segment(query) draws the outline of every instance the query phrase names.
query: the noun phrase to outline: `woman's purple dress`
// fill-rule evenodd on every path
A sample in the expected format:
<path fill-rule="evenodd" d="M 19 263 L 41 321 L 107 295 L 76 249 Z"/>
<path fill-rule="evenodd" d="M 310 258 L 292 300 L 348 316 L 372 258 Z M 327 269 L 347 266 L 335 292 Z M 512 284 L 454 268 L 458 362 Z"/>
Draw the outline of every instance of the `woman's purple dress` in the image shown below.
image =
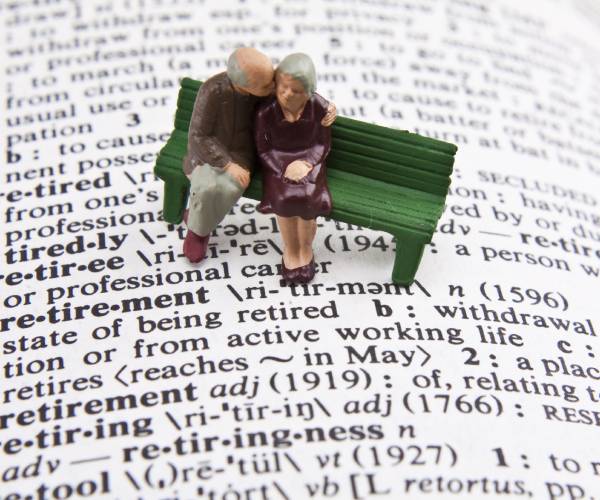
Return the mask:
<path fill-rule="evenodd" d="M 320 122 L 327 112 L 328 102 L 317 94 L 313 94 L 306 104 L 299 119 L 295 122 L 287 122 L 275 97 L 259 105 L 255 121 L 255 141 L 260 162 L 263 179 L 263 197 L 257 209 L 263 213 L 273 213 L 285 217 L 299 216 L 308 220 L 320 215 L 328 215 L 331 210 L 331 196 L 327 187 L 325 160 L 330 150 L 331 142 L 330 127 L 323 127 Z M 285 168 L 295 160 L 305 160 L 314 167 L 304 178 L 297 182 L 284 178 Z"/>

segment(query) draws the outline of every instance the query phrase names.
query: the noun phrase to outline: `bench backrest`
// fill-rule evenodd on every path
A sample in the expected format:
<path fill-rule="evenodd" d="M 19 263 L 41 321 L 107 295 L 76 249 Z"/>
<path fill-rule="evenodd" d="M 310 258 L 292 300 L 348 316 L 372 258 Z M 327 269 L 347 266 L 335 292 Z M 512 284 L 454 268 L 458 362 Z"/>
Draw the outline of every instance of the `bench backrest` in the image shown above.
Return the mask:
<path fill-rule="evenodd" d="M 332 149 L 327 161 L 327 168 L 343 171 L 445 197 L 448 189 L 457 147 L 452 144 L 405 131 L 385 127 L 338 116 L 332 128 Z M 185 77 L 181 82 L 175 118 L 175 128 L 187 134 L 197 92 L 203 82 Z"/>

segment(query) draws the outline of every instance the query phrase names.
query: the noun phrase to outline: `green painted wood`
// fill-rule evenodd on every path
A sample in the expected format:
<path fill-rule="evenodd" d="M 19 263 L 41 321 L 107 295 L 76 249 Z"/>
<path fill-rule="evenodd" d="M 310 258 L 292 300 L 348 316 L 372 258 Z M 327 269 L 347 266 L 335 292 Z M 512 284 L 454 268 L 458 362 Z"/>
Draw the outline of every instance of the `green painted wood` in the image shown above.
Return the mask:
<path fill-rule="evenodd" d="M 186 77 L 181 80 L 181 87 L 187 88 L 191 88 L 197 92 L 203 82 L 198 80 L 193 79 L 188 77 Z"/>
<path fill-rule="evenodd" d="M 390 233 L 397 239 L 392 281 L 407 285 L 413 281 L 426 244 L 430 242 L 443 209 L 457 148 L 451 144 L 405 131 L 375 125 L 344 117 L 338 117 L 332 128 L 332 149 L 327 161 L 328 184 L 332 195 L 333 207 L 330 217 L 347 223 Z M 155 174 L 165 182 L 163 217 L 168 222 L 180 224 L 189 192 L 189 181 L 182 171 L 182 162 L 187 149 L 188 131 L 196 95 L 202 82 L 185 77 L 181 82 L 174 122 L 175 127 L 170 138 L 160 151 L 155 166 Z M 262 188 L 260 173 L 256 173 L 244 195 L 255 200 L 261 200 Z"/>
<path fill-rule="evenodd" d="M 454 156 L 438 151 L 433 151 L 422 146 L 413 144 L 399 140 L 394 140 L 387 138 L 381 138 L 358 131 L 335 123 L 332 129 L 332 135 L 334 139 L 339 139 L 366 146 L 370 146 L 380 152 L 389 152 L 399 154 L 408 158 L 412 158 L 419 161 L 419 166 L 423 166 L 429 170 L 442 174 L 447 175 L 451 172 L 451 167 L 453 163 Z"/>
<path fill-rule="evenodd" d="M 453 155 L 457 152 L 457 146 L 446 142 L 401 130 L 394 129 L 378 125 L 368 123 L 345 117 L 337 117 L 336 121 L 340 126 L 344 126 L 355 130 L 373 134 L 374 135 L 402 141 L 412 144 L 422 146 L 434 150 L 444 152 Z"/>
<path fill-rule="evenodd" d="M 400 233 L 396 235 L 396 248 L 394 265 L 392 273 L 392 281 L 399 284 L 408 285 L 413 281 L 424 251 L 425 243 L 416 238 L 410 233 Z"/>
<path fill-rule="evenodd" d="M 438 185 L 432 184 L 426 179 L 420 178 L 417 176 L 403 176 L 402 172 L 404 169 L 400 166 L 396 169 L 389 167 L 395 167 L 393 163 L 387 162 L 361 155 L 348 151 L 337 149 L 332 149 L 328 158 L 328 168 L 331 164 L 333 168 L 339 168 L 349 172 L 369 178 L 378 179 L 394 184 L 399 184 L 404 186 L 433 194 L 442 195 L 446 193 L 449 183 L 448 177 L 446 180 L 446 185 Z"/>

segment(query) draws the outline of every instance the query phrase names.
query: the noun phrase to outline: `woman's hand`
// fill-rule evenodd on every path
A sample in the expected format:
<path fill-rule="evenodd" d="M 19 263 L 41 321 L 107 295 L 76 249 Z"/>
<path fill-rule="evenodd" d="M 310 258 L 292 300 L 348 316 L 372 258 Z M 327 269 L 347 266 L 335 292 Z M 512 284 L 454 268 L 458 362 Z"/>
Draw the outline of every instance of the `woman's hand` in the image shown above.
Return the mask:
<path fill-rule="evenodd" d="M 293 181 L 298 182 L 304 178 L 313 168 L 311 164 L 304 160 L 295 160 L 288 165 L 285 170 L 284 177 L 288 179 Z"/>

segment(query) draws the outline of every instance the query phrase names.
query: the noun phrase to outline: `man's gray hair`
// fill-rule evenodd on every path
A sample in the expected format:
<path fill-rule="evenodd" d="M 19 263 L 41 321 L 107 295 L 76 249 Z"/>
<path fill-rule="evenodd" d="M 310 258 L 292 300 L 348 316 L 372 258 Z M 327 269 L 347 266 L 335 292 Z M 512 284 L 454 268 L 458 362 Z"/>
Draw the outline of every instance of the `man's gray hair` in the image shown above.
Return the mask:
<path fill-rule="evenodd" d="M 248 79 L 246 74 L 239 64 L 237 57 L 237 49 L 229 56 L 227 66 L 227 75 L 230 80 L 234 85 L 244 87 L 248 85 Z"/>
<path fill-rule="evenodd" d="M 277 68 L 276 72 L 289 75 L 303 85 L 304 89 L 309 96 L 315 92 L 316 88 L 316 71 L 313 63 L 310 57 L 303 53 L 295 53 L 287 56 L 281 61 Z"/>

